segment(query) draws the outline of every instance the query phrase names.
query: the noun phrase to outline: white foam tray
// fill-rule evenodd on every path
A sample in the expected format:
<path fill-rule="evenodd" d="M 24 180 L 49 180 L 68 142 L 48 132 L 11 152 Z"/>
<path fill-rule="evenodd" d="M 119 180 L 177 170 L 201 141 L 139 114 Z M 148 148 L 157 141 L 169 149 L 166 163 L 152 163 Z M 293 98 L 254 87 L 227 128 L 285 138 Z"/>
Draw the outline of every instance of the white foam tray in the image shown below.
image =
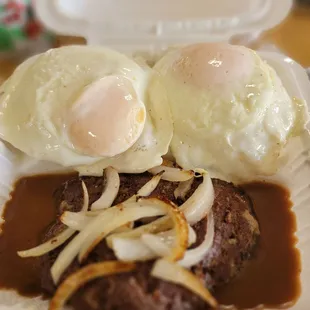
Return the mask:
<path fill-rule="evenodd" d="M 293 207 L 297 220 L 297 232 L 298 242 L 297 246 L 301 253 L 302 267 L 301 276 L 302 292 L 298 302 L 290 309 L 299 310 L 306 310 L 310 309 L 310 214 L 310 134 L 306 130 L 303 135 L 291 141 L 283 154 L 288 157 L 288 161 L 286 165 L 279 173 L 268 180 L 282 184 L 290 189 Z M 62 167 L 42 162 L 38 162 L 25 158 L 21 160 L 20 152 L 7 148 L 4 144 L 0 144 L 0 212 L 2 212 L 4 203 L 9 197 L 13 182 L 20 176 L 41 173 L 59 171 Z M 260 52 L 261 56 L 277 71 L 289 93 L 293 97 L 304 98 L 310 104 L 310 84 L 305 71 L 302 67 L 289 58 L 277 53 L 267 52 Z M 4 291 L 0 291 L 0 310 L 19 310 L 23 309 L 32 310 L 43 310 L 47 309 L 48 305 L 47 301 L 43 301 L 38 298 L 32 299 L 20 297 L 14 292 Z"/>

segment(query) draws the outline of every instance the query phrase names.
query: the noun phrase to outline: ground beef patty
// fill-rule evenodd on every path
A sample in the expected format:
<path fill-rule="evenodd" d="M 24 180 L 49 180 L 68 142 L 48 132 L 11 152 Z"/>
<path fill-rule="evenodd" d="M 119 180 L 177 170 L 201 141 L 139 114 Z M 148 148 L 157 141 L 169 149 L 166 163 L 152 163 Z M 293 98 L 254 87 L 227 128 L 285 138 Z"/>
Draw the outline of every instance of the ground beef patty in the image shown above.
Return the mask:
<path fill-rule="evenodd" d="M 213 246 L 203 261 L 192 269 L 193 271 L 205 284 L 211 290 L 229 281 L 232 277 L 236 276 L 245 263 L 250 258 L 259 235 L 259 229 L 252 206 L 251 200 L 240 188 L 228 183 L 217 179 L 213 179 L 215 194 L 215 199 L 213 207 L 213 211 L 215 222 L 215 234 Z M 70 302 L 74 309 L 93 310 L 141 310 L 192 310 L 207 309 L 206 304 L 198 297 L 182 287 L 159 280 L 150 276 L 150 272 L 153 262 L 139 263 L 137 270 L 127 273 L 101 278 L 91 282 L 82 288 L 72 297 Z M 62 185 L 55 193 L 55 200 L 60 215 L 64 210 L 79 211 L 82 205 L 83 197 L 80 178 L 75 178 Z M 121 182 L 120 191 L 114 203 L 122 202 L 137 192 L 152 176 L 147 173 L 136 175 L 125 174 L 120 176 Z M 48 294 L 53 294 L 56 288 L 53 284 L 50 274 L 50 268 L 62 248 L 59 248 L 42 257 L 43 270 L 42 279 L 42 286 Z M 180 205 L 184 201 L 175 199 L 174 192 L 179 183 L 161 181 L 151 196 L 167 198 Z M 90 204 L 99 198 L 103 190 L 105 182 L 104 178 L 88 177 L 83 178 L 88 189 L 90 200 Z M 115 259 L 113 252 L 109 250 L 104 241 L 97 246 L 83 265 L 100 261 Z M 207 220 L 205 219 L 194 226 L 197 236 L 196 247 L 203 241 L 207 226 Z M 45 241 L 61 231 L 62 225 L 58 222 L 50 226 L 44 237 Z M 64 278 L 82 266 L 75 260 L 64 274 Z M 185 199 L 189 198 L 201 182 L 201 177 L 193 181 L 192 187 Z"/>

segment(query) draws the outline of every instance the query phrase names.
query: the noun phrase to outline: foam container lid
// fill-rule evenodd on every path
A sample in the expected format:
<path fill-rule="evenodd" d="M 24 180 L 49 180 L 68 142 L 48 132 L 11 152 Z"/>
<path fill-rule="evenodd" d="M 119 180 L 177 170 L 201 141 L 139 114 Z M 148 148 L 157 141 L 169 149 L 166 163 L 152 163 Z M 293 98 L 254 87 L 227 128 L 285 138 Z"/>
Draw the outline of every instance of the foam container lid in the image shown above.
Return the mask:
<path fill-rule="evenodd" d="M 172 45 L 181 45 L 195 42 L 214 41 L 227 41 L 235 35 L 260 32 L 276 26 L 287 16 L 293 4 L 293 0 L 155 0 L 55 0 L 39 0 L 34 2 L 37 14 L 45 26 L 59 34 L 65 35 L 82 36 L 86 38 L 88 44 L 103 45 L 128 53 L 140 51 L 146 51 L 151 52 L 164 49 Z"/>

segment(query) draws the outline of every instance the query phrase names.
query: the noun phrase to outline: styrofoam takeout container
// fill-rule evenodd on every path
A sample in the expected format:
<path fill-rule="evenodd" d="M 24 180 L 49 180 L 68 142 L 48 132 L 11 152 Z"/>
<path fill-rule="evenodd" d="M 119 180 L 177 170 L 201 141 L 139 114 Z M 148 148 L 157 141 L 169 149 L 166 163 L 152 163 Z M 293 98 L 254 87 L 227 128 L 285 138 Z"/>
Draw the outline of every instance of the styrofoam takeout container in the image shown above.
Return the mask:
<path fill-rule="evenodd" d="M 148 56 L 166 49 L 171 45 L 180 45 L 205 41 L 228 41 L 233 36 L 248 33 L 258 33 L 263 30 L 273 27 L 286 17 L 292 5 L 292 0 L 166 0 L 65 0 L 37 0 L 35 3 L 38 16 L 47 27 L 61 34 L 68 35 L 83 35 L 89 44 L 104 45 L 132 54 L 139 52 L 146 52 Z M 299 299 L 292 309 L 299 310 L 309 310 L 310 301 L 310 266 L 310 192 L 310 133 L 306 130 L 303 135 L 290 141 L 283 155 L 287 160 L 285 167 L 269 180 L 282 184 L 290 189 L 295 212 L 297 219 L 297 227 L 298 247 L 301 253 L 302 263 L 301 281 L 302 285 L 302 293 Z M 22 175 L 30 175 L 36 173 L 60 171 L 60 166 L 44 162 L 38 162 L 23 155 L 18 151 L 0 142 L 0 213 L 5 202 L 9 197 L 13 182 Z M 276 70 L 289 93 L 293 97 L 306 99 L 310 110 L 310 84 L 304 69 L 291 59 L 278 53 L 268 52 L 260 52 L 261 56 Z M 47 309 L 48 302 L 38 298 L 32 299 L 20 297 L 15 292 L 0 291 L 0 310 L 25 309 L 42 310 Z"/>

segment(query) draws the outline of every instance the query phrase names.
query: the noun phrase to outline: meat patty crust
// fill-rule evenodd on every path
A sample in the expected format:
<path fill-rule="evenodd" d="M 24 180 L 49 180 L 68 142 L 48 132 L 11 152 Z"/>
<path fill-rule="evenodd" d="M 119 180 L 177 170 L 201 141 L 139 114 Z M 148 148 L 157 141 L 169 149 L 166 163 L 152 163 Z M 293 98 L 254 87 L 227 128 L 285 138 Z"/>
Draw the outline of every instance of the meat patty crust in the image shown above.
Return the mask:
<path fill-rule="evenodd" d="M 216 198 L 212 207 L 215 224 L 215 234 L 213 244 L 206 257 L 197 265 L 191 269 L 211 291 L 228 282 L 237 275 L 245 264 L 251 257 L 259 236 L 259 226 L 257 222 L 250 198 L 244 193 L 242 189 L 224 181 L 212 179 Z M 71 306 L 77 310 L 143 310 L 190 310 L 209 309 L 204 301 L 197 296 L 181 286 L 169 283 L 149 276 L 154 261 L 138 263 L 138 267 L 132 272 L 105 277 L 92 281 L 78 290 L 70 300 Z M 81 185 L 81 180 L 85 181 L 89 194 L 90 204 L 97 200 L 101 195 L 105 185 L 105 179 L 100 177 L 76 177 L 64 183 L 54 194 L 56 207 L 60 216 L 65 210 L 78 212 L 81 208 L 83 203 L 83 193 Z M 119 203 L 131 197 L 152 177 L 149 173 L 142 174 L 120 174 L 121 183 L 119 192 L 113 204 Z M 91 263 L 116 259 L 112 251 L 107 246 L 103 240 L 92 252 L 86 261 L 81 265 L 75 260 L 66 271 L 62 278 L 63 279 L 83 266 Z M 176 199 L 173 194 L 179 183 L 173 182 L 161 181 L 151 196 L 168 199 L 179 205 L 190 197 L 201 182 L 201 178 L 195 178 L 190 190 L 184 199 Z M 65 245 L 47 254 L 42 257 L 42 286 L 47 294 L 54 295 L 56 288 L 51 278 L 50 268 Z M 203 219 L 193 227 L 197 235 L 196 247 L 203 241 L 207 227 L 207 219 Z M 63 229 L 63 225 L 58 221 L 49 227 L 44 235 L 43 240 L 51 239 Z"/>

